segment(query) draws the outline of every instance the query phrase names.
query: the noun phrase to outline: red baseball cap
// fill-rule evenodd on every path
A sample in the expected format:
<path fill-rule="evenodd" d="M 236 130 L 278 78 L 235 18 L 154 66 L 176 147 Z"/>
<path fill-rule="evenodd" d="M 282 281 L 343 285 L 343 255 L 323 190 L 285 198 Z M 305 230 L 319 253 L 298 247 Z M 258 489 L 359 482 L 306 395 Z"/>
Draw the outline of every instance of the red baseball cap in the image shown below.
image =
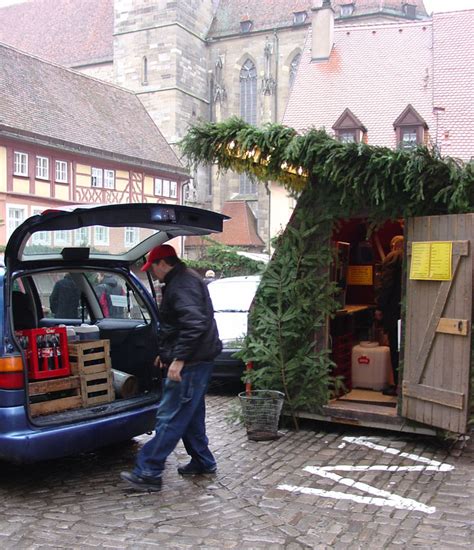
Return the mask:
<path fill-rule="evenodd" d="M 150 268 L 152 264 L 158 260 L 165 258 L 173 257 L 177 257 L 176 250 L 170 245 L 165 244 L 154 247 L 150 252 L 147 257 L 147 261 L 146 262 L 141 269 L 141 271 L 146 271 Z"/>

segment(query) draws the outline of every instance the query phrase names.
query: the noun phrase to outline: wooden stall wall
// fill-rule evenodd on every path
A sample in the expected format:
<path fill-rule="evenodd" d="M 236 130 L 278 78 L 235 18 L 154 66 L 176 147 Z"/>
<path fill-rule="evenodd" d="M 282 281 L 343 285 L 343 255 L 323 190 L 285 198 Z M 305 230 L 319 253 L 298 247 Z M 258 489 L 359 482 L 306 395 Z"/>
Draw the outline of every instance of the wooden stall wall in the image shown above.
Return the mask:
<path fill-rule="evenodd" d="M 402 414 L 407 418 L 429 425 L 459 433 L 466 433 L 469 410 L 469 388 L 470 382 L 473 266 L 472 258 L 474 221 L 474 214 L 420 217 L 408 220 L 406 228 L 408 240 L 407 247 L 408 263 L 407 268 L 407 302 L 405 324 L 405 334 Z M 452 279 L 444 281 L 432 280 L 414 280 L 410 278 L 411 253 L 413 242 L 446 241 L 452 242 Z"/>

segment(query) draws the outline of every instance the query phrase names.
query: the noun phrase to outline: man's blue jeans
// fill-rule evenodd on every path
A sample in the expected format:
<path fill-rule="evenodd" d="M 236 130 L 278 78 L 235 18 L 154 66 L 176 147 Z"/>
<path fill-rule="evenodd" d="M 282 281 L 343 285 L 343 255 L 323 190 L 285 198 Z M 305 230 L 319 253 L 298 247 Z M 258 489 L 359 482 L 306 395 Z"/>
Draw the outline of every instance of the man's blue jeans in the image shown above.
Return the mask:
<path fill-rule="evenodd" d="M 210 362 L 202 362 L 189 366 L 185 366 L 181 372 L 181 383 L 165 379 L 163 397 L 157 411 L 157 420 L 155 436 L 143 446 L 137 457 L 134 474 L 144 477 L 160 477 L 165 467 L 166 459 L 176 446 L 181 438 L 193 464 L 204 469 L 212 469 L 216 468 L 216 462 L 208 446 L 208 441 L 205 428 L 205 395 L 214 364 Z"/>

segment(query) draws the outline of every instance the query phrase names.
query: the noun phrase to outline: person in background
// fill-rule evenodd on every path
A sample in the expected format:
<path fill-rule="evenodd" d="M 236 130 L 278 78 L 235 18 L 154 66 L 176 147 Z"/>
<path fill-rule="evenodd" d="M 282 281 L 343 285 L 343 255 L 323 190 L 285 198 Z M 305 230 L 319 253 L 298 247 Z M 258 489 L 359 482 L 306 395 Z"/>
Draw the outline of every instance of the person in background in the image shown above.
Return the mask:
<path fill-rule="evenodd" d="M 96 293 L 99 299 L 104 317 L 111 318 L 123 318 L 124 314 L 124 308 L 114 305 L 112 296 L 116 295 L 121 296 L 125 293 L 115 277 L 111 275 L 102 273 L 98 273 L 97 277 L 98 281 L 98 285 L 96 287 Z"/>
<path fill-rule="evenodd" d="M 66 273 L 64 277 L 56 282 L 50 297 L 50 308 L 55 318 L 64 319 L 75 319 L 79 318 L 79 312 L 80 292 L 70 273 Z"/>
<path fill-rule="evenodd" d="M 178 473 L 184 475 L 213 474 L 216 470 L 216 461 L 209 448 L 205 425 L 205 395 L 214 364 L 213 360 L 221 351 L 222 345 L 218 335 L 212 304 L 207 287 L 199 275 L 190 269 L 177 257 L 175 249 L 169 245 L 160 245 L 151 250 L 142 271 L 150 270 L 160 282 L 165 283 L 159 313 L 160 323 L 158 337 L 159 354 L 155 361 L 155 366 L 169 369 L 164 385 L 163 396 L 157 411 L 157 419 L 154 437 L 143 446 L 137 457 L 133 471 L 122 472 L 120 477 L 135 489 L 143 491 L 160 491 L 165 462 L 181 438 L 191 459 L 188 464 L 178 467 Z"/>
<path fill-rule="evenodd" d="M 403 262 L 403 255 L 404 237 L 399 235 L 392 238 L 390 245 L 391 251 L 385 258 L 382 263 L 381 267 L 379 284 L 377 289 L 375 318 L 382 323 L 383 330 L 388 337 L 394 385 L 383 393 L 390 395 L 397 395 L 399 358 L 398 343 L 398 321 L 401 317 L 402 264 Z"/>
<path fill-rule="evenodd" d="M 212 270 L 210 269 L 206 271 L 205 276 L 203 280 L 204 281 L 206 285 L 215 280 L 215 272 Z"/>

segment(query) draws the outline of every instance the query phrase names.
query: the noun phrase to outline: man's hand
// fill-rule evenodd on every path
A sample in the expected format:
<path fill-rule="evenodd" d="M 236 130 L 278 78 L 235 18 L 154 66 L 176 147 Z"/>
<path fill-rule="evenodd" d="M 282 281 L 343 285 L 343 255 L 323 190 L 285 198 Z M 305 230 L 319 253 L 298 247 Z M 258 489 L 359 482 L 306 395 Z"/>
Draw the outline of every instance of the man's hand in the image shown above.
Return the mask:
<path fill-rule="evenodd" d="M 184 361 L 175 359 L 176 360 L 173 360 L 169 367 L 167 377 L 172 380 L 177 382 L 181 382 L 181 371 L 184 366 Z"/>
<path fill-rule="evenodd" d="M 165 369 L 167 365 L 162 362 L 159 355 L 155 358 L 154 365 L 157 368 Z"/>

